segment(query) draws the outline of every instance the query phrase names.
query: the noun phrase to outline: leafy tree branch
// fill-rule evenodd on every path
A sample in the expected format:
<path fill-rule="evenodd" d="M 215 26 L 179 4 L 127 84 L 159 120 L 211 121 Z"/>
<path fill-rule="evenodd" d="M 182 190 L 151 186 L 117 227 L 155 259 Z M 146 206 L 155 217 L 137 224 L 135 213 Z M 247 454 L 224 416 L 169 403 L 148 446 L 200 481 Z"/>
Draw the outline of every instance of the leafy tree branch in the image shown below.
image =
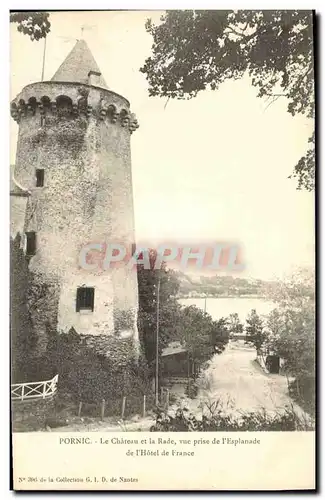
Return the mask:
<path fill-rule="evenodd" d="M 252 84 L 258 89 L 257 97 L 286 97 L 288 104 L 287 110 L 292 116 L 303 114 L 308 118 L 314 118 L 313 30 L 311 11 L 283 10 L 261 11 L 197 11 L 193 10 L 179 11 L 169 11 L 161 17 L 161 23 L 155 26 L 150 19 L 146 24 L 146 30 L 153 37 L 152 55 L 148 57 L 140 71 L 144 73 L 149 83 L 149 95 L 180 99 L 189 99 L 195 97 L 200 91 L 208 89 L 217 90 L 224 81 L 231 79 L 241 79 L 246 73 L 250 76 Z M 296 165 L 293 175 L 298 181 L 298 189 L 314 190 L 314 138 L 309 139 L 310 148 L 306 155 Z"/>

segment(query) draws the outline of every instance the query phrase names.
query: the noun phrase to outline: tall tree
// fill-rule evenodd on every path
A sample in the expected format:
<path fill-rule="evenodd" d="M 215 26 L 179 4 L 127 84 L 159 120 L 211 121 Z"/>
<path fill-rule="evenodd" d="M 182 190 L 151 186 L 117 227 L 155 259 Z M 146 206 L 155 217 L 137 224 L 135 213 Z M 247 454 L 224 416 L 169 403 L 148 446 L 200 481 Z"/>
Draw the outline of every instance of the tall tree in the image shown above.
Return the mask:
<path fill-rule="evenodd" d="M 195 97 L 199 91 L 207 89 L 215 90 L 227 79 L 240 79 L 246 72 L 251 78 L 252 85 L 257 88 L 257 95 L 268 99 L 270 103 L 282 97 L 287 97 L 288 110 L 293 116 L 299 113 L 305 114 L 309 118 L 314 118 L 313 24 L 312 11 L 281 10 L 229 11 L 231 10 L 197 11 L 192 10 L 182 11 L 173 10 L 163 14 L 160 25 L 154 25 L 150 19 L 146 23 L 146 29 L 153 37 L 152 53 L 140 70 L 145 74 L 149 83 L 149 95 L 183 99 Z M 304 188 L 308 190 L 314 190 L 314 153 L 315 137 L 313 133 L 308 142 L 306 155 L 301 158 L 295 168 L 293 175 L 298 181 L 298 189 Z"/>
<path fill-rule="evenodd" d="M 222 317 L 218 320 L 214 322 L 214 327 L 212 337 L 215 351 L 217 354 L 221 354 L 224 350 L 226 346 L 226 345 L 229 341 L 229 332 L 227 318 Z"/>
<path fill-rule="evenodd" d="M 274 308 L 268 315 L 266 319 L 266 328 L 265 326 L 266 334 L 266 339 L 264 343 L 264 346 L 267 352 L 270 353 L 274 352 L 274 347 L 276 343 L 279 339 L 283 332 L 284 327 L 283 318 L 281 313 L 278 308 Z"/>
<path fill-rule="evenodd" d="M 150 250 L 149 255 L 150 269 L 145 269 L 144 265 L 137 265 L 138 277 L 139 303 L 138 322 L 140 337 L 144 353 L 150 368 L 153 370 L 156 353 L 156 340 L 158 285 L 159 283 L 159 354 L 161 354 L 162 349 L 167 346 L 170 341 L 178 337 L 177 329 L 179 324 L 180 305 L 178 303 L 176 297 L 179 287 L 178 281 L 173 270 L 167 268 L 164 262 L 160 269 L 154 269 L 155 262 L 157 255 L 156 250 Z"/>
<path fill-rule="evenodd" d="M 229 338 L 228 332 L 224 317 L 217 321 L 212 320 L 211 316 L 195 306 L 183 307 L 179 319 L 179 332 L 181 342 L 187 347 L 191 360 L 199 364 L 210 359 L 214 353 L 220 354 L 224 350 Z"/>
<path fill-rule="evenodd" d="M 248 316 L 246 320 L 246 342 L 254 345 L 257 351 L 261 349 L 266 339 L 266 334 L 263 323 L 262 319 L 258 315 L 255 309 L 252 309 L 251 313 Z"/>
<path fill-rule="evenodd" d="M 176 271 L 169 269 L 164 262 L 160 269 L 154 269 L 157 254 L 155 250 L 149 250 L 149 256 L 150 268 L 146 270 L 144 265 L 138 265 L 139 312 L 138 317 L 138 326 L 143 349 L 150 369 L 154 371 L 156 355 L 156 334 L 158 299 L 158 283 L 159 285 L 159 335 L 158 352 L 160 356 L 163 349 L 172 341 L 180 341 L 188 350 L 190 359 L 199 364 L 211 358 L 214 353 L 222 353 L 227 343 L 229 337 L 225 318 L 222 318 L 218 321 L 213 321 L 210 315 L 195 306 L 181 307 L 176 297 L 179 290 L 179 282 Z"/>
<path fill-rule="evenodd" d="M 51 25 L 49 18 L 49 13 L 43 11 L 39 12 L 33 11 L 21 11 L 17 12 L 10 12 L 10 23 L 17 23 L 17 31 L 29 36 L 32 41 L 36 40 L 37 41 L 41 39 L 41 38 L 45 38 L 50 31 Z"/>
<path fill-rule="evenodd" d="M 284 367 L 288 375 L 294 377 L 294 381 L 290 388 L 299 401 L 304 403 L 309 410 L 313 410 L 315 399 L 315 280 L 314 273 L 306 269 L 300 269 L 289 278 L 275 286 L 270 294 L 270 298 L 277 303 L 277 308 L 268 317 L 268 328 L 270 332 L 269 341 L 272 350 L 284 359 L 285 363 Z"/>
<path fill-rule="evenodd" d="M 228 326 L 230 334 L 240 334 L 242 333 L 244 328 L 243 325 L 240 321 L 238 313 L 231 313 L 227 319 Z"/>

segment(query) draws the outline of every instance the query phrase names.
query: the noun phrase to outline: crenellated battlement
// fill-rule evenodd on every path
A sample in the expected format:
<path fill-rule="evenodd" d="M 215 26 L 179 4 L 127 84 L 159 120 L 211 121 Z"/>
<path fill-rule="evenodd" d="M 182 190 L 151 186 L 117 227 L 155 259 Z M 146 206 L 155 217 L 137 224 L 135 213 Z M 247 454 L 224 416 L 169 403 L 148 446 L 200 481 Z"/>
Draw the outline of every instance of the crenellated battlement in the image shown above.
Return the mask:
<path fill-rule="evenodd" d="M 50 114 L 62 119 L 70 119 L 82 115 L 88 118 L 94 118 L 102 121 L 106 120 L 127 129 L 132 133 L 139 127 L 135 114 L 130 112 L 130 104 L 125 98 L 111 91 L 90 85 L 67 82 L 55 82 L 51 81 L 37 83 L 26 86 L 18 96 L 11 102 L 11 114 L 14 120 L 19 124 L 22 119 L 38 115 L 44 118 Z"/>

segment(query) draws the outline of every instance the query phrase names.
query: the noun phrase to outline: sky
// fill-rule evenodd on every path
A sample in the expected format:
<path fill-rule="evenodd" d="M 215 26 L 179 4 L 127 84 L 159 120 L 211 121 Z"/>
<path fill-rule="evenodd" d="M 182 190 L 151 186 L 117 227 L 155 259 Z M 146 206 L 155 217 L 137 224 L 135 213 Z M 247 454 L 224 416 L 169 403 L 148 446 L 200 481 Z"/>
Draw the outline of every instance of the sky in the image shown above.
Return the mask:
<path fill-rule="evenodd" d="M 182 101 L 149 96 L 146 78 L 139 70 L 151 52 L 152 38 L 145 30 L 145 21 L 149 17 L 158 22 L 162 12 L 121 11 L 117 12 L 51 12 L 51 32 L 47 38 L 44 79 L 49 81 L 78 39 L 83 37 L 91 50 L 110 89 L 126 97 L 141 126 L 131 137 L 133 185 L 136 235 L 137 241 L 236 242 L 243 248 L 245 268 L 240 274 L 244 277 L 271 279 L 290 273 L 294 268 L 312 265 L 314 260 L 314 197 L 312 193 L 296 190 L 296 179 L 288 179 L 295 165 L 306 150 L 313 123 L 302 116 L 292 117 L 287 111 L 287 101 L 283 98 L 270 105 L 264 100 L 256 97 L 257 92 L 248 78 L 226 82 L 216 91 L 202 91 L 195 99 Z M 15 97 L 26 84 L 41 80 L 44 41 L 36 42 L 17 32 L 15 25 L 11 25 L 11 98 Z M 11 118 L 11 163 L 15 163 L 17 124 Z"/>

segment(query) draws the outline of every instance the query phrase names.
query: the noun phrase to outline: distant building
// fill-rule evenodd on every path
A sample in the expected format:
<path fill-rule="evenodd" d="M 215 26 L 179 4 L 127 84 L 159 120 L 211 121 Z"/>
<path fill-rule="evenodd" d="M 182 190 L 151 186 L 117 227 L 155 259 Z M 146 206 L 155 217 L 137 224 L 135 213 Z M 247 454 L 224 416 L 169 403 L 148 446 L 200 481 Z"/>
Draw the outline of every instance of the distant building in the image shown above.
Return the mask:
<path fill-rule="evenodd" d="M 188 350 L 178 342 L 171 342 L 167 347 L 163 349 L 161 356 L 162 362 L 162 371 L 163 377 L 171 381 L 178 379 L 186 379 L 195 376 L 197 368 L 194 362 L 190 358 L 188 354 Z"/>

